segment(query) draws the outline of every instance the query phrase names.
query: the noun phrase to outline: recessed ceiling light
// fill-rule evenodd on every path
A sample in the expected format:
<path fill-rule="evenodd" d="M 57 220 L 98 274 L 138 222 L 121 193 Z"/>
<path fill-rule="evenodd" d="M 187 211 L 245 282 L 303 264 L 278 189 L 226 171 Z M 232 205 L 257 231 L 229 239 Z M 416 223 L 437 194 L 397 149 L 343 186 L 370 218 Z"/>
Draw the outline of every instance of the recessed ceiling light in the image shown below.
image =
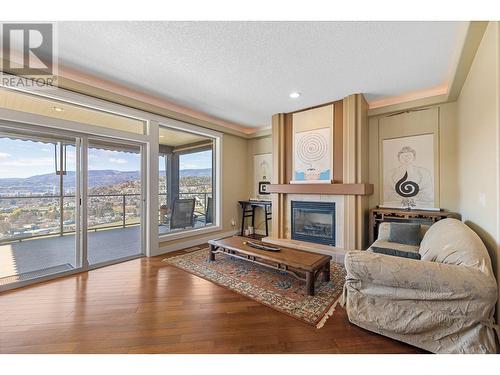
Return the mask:
<path fill-rule="evenodd" d="M 289 95 L 290 98 L 295 99 L 300 97 L 301 95 L 301 93 L 299 92 L 291 92 Z"/>
<path fill-rule="evenodd" d="M 53 106 L 53 110 L 57 112 L 63 112 L 64 110 L 63 108 L 55 106 L 54 108 Z"/>

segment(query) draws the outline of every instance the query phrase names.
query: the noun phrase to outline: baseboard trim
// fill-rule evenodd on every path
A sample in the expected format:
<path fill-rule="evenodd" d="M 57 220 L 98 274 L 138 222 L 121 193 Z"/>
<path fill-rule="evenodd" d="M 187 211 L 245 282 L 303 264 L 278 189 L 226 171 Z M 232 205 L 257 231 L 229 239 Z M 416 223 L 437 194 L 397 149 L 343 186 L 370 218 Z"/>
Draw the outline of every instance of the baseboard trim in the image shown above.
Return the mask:
<path fill-rule="evenodd" d="M 177 243 L 164 246 L 160 247 L 158 253 L 151 256 L 156 256 L 187 248 L 207 243 L 209 240 L 227 237 L 232 236 L 239 233 L 239 231 L 227 231 L 225 232 L 215 232 L 205 236 L 197 238 L 191 240 L 181 241 Z"/>

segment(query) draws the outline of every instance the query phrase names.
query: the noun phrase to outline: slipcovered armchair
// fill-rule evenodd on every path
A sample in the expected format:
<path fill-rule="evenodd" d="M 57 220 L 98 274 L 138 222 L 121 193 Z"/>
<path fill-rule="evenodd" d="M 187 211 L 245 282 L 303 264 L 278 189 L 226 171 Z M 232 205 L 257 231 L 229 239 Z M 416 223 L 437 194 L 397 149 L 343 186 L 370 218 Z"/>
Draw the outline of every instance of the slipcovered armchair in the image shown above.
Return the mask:
<path fill-rule="evenodd" d="M 418 251 L 421 256 L 420 260 L 375 253 L 370 251 L 351 251 L 345 255 L 345 264 L 347 273 L 342 302 L 346 309 L 351 322 L 363 328 L 410 344 L 437 353 L 496 353 L 496 346 L 493 315 L 497 298 L 497 285 L 492 271 L 490 258 L 484 245 L 478 236 L 466 225 L 455 219 L 445 219 L 434 224 L 426 231 Z"/>

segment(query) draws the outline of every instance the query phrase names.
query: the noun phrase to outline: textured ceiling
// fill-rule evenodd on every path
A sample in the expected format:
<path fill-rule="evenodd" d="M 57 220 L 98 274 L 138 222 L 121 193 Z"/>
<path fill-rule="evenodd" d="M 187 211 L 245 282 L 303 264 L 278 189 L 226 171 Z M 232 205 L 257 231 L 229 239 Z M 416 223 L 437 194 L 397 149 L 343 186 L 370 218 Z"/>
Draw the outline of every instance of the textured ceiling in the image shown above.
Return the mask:
<path fill-rule="evenodd" d="M 114 114 L 108 113 L 54 100 L 49 99 L 16 91 L 0 88 L 0 108 L 5 108 L 29 113 L 87 124 L 126 131 L 138 134 L 143 134 L 145 125 L 142 121 Z M 61 109 L 56 112 L 55 108 Z"/>
<path fill-rule="evenodd" d="M 59 58 L 63 65 L 178 103 L 220 118 L 251 127 L 270 126 L 272 113 L 291 111 L 338 99 L 350 94 L 361 92 L 370 100 L 393 96 L 446 84 L 453 61 L 467 23 L 461 22 L 60 22 L 59 27 Z M 296 100 L 289 99 L 288 94 L 296 90 L 303 94 Z"/>
<path fill-rule="evenodd" d="M 199 135 L 178 130 L 176 130 L 164 127 L 160 127 L 159 134 L 159 140 L 160 144 L 171 146 L 179 146 L 186 145 L 203 141 L 208 140 L 208 138 Z"/>

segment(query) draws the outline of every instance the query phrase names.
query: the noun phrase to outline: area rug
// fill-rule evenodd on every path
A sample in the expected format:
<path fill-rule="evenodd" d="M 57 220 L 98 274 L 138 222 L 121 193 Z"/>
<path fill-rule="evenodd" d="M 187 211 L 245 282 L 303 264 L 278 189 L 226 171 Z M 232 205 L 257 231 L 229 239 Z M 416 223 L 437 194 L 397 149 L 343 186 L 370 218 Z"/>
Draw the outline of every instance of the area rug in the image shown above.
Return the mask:
<path fill-rule="evenodd" d="M 284 272 L 268 268 L 222 254 L 216 254 L 216 262 L 208 262 L 208 248 L 173 257 L 162 260 L 167 263 L 241 294 L 272 308 L 316 327 L 321 328 L 332 314 L 341 295 L 346 273 L 343 265 L 334 262 L 330 263 L 331 278 L 329 282 L 316 281 L 314 296 L 308 296 L 305 290 L 305 283 Z"/>

